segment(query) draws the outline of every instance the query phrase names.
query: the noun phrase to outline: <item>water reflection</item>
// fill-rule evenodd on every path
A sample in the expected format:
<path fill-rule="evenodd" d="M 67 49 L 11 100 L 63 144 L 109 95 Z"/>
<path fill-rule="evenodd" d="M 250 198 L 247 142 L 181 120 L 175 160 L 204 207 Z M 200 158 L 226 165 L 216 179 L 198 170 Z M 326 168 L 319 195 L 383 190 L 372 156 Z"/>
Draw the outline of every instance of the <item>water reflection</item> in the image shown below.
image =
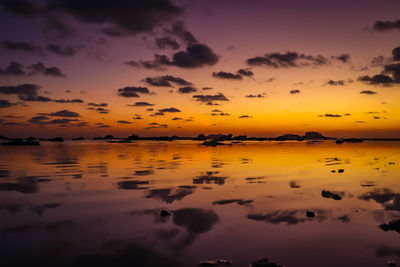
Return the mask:
<path fill-rule="evenodd" d="M 302 142 L 249 142 L 218 147 L 204 147 L 193 141 L 160 142 L 144 141 L 128 144 L 116 144 L 99 141 L 68 141 L 63 143 L 47 143 L 37 147 L 0 147 L 0 256 L 3 266 L 56 266 L 196 266 L 198 262 L 211 259 L 229 259 L 233 266 L 247 266 L 255 260 L 266 258 L 285 266 L 384 266 L 388 260 L 400 263 L 400 244 L 398 240 L 400 229 L 400 183 L 398 179 L 400 172 L 400 142 L 380 142 L 346 143 L 339 146 L 330 141 L 310 145 Z"/>

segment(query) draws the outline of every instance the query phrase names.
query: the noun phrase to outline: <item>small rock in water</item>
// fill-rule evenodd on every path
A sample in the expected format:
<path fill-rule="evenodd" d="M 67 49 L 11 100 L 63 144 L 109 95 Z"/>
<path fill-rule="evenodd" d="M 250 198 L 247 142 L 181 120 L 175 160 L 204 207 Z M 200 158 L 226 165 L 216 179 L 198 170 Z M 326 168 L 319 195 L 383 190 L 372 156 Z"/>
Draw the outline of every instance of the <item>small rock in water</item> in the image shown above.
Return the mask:
<path fill-rule="evenodd" d="M 343 198 L 339 195 L 326 190 L 322 190 L 322 194 L 321 192 L 322 197 L 329 198 L 333 198 L 335 200 L 340 200 Z"/>
<path fill-rule="evenodd" d="M 335 170 L 331 170 L 332 173 L 335 173 L 337 171 Z"/>
<path fill-rule="evenodd" d="M 164 217 L 169 216 L 170 216 L 173 214 L 169 211 L 165 210 L 161 210 L 160 212 L 160 216 Z"/>
<path fill-rule="evenodd" d="M 339 168 L 338 173 L 343 173 L 344 171 L 344 169 L 340 169 Z"/>
<path fill-rule="evenodd" d="M 393 220 L 386 224 L 382 224 L 378 226 L 384 231 L 395 231 L 399 233 L 400 233 L 400 219 L 398 220 Z"/>
<path fill-rule="evenodd" d="M 389 162 L 390 165 L 394 165 L 396 163 L 392 162 Z"/>
<path fill-rule="evenodd" d="M 306 214 L 306 216 L 311 218 L 315 217 L 315 213 L 310 211 L 307 211 Z"/>

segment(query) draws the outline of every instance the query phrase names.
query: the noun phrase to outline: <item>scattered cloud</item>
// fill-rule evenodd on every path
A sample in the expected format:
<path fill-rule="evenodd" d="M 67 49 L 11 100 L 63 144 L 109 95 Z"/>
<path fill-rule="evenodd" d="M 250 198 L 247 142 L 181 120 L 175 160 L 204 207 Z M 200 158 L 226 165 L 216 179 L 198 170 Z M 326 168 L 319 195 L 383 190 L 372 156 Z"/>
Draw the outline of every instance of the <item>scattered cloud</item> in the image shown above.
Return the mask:
<path fill-rule="evenodd" d="M 377 92 L 375 91 L 368 90 L 364 90 L 360 92 L 361 94 L 372 95 L 377 94 Z"/>
<path fill-rule="evenodd" d="M 179 77 L 175 77 L 171 75 L 163 75 L 165 76 L 152 77 L 148 77 L 143 80 L 146 83 L 151 86 L 168 87 L 173 87 L 173 85 L 171 83 L 182 86 L 189 86 L 193 84 Z"/>
<path fill-rule="evenodd" d="M 192 98 L 199 102 L 203 103 L 207 103 L 207 105 L 212 105 L 216 104 L 213 102 L 222 101 L 229 101 L 229 100 L 224 94 L 220 93 L 219 93 L 215 95 L 193 95 Z"/>
<path fill-rule="evenodd" d="M 391 21 L 385 20 L 387 21 L 383 21 L 379 20 L 375 22 L 373 26 L 373 29 L 380 32 L 387 31 L 396 30 L 400 30 L 400 20 Z"/>
<path fill-rule="evenodd" d="M 188 94 L 192 93 L 197 92 L 197 89 L 191 86 L 184 86 L 186 87 L 181 87 L 178 89 L 178 93 L 184 94 Z"/>
<path fill-rule="evenodd" d="M 290 90 L 289 93 L 292 94 L 297 94 L 301 93 L 301 90 L 297 89 L 292 89 L 294 90 Z"/>
<path fill-rule="evenodd" d="M 145 87 L 126 87 L 118 89 L 118 95 L 124 97 L 139 97 L 139 94 L 150 94 L 150 91 Z"/>
<path fill-rule="evenodd" d="M 151 104 L 147 102 L 136 102 L 133 104 L 128 104 L 128 106 L 140 107 L 145 106 L 154 106 L 154 104 Z"/>
<path fill-rule="evenodd" d="M 303 67 L 308 66 L 317 66 L 326 65 L 330 62 L 327 58 L 321 55 L 314 56 L 310 55 L 300 54 L 297 52 L 288 52 L 284 53 L 275 52 L 271 53 L 268 53 L 262 56 L 258 56 L 250 58 L 246 61 L 249 66 L 265 66 L 275 68 Z"/>

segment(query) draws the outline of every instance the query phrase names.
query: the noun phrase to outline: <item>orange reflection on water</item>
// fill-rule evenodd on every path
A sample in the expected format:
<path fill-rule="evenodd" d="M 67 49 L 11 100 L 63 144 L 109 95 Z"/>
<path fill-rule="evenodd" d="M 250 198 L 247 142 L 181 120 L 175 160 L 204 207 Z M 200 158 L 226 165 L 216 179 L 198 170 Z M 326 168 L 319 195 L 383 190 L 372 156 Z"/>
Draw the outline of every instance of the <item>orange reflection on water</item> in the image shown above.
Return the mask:
<path fill-rule="evenodd" d="M 80 254 L 85 253 L 90 260 L 102 259 L 99 264 L 112 260 L 125 259 L 122 266 L 147 260 L 149 266 L 162 266 L 159 262 L 172 266 L 194 266 L 199 260 L 224 258 L 233 261 L 233 266 L 246 266 L 254 260 L 266 257 L 285 266 L 381 266 L 388 260 L 399 260 L 399 234 L 395 231 L 383 231 L 378 225 L 399 219 L 400 203 L 399 180 L 400 142 L 373 142 L 336 144 L 330 141 L 317 143 L 295 142 L 249 142 L 210 148 L 191 141 L 158 142 L 142 141 L 130 144 L 111 144 L 98 141 L 68 141 L 60 144 L 44 143 L 38 147 L 0 147 L 0 162 L 0 225 L 1 235 L 0 256 L 9 255 L 9 263 L 30 264 L 34 263 L 84 265 Z M 322 189 L 341 196 L 341 200 L 322 197 Z M 162 209 L 173 212 L 172 216 L 163 217 L 159 214 Z M 136 259 L 123 258 L 127 249 Z M 61 244 L 56 258 L 49 255 Z M 306 217 L 306 211 L 315 213 L 315 217 Z"/>

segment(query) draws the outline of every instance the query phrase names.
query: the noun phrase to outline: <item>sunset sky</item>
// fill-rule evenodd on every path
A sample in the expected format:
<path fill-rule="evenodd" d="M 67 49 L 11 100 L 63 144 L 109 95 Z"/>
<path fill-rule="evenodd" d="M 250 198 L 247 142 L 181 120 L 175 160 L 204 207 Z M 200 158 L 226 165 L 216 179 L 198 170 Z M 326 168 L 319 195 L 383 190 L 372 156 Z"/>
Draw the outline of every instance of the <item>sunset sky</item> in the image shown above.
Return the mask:
<path fill-rule="evenodd" d="M 5 136 L 68 137 L 90 137 L 107 135 L 126 136 L 134 133 L 145 136 L 171 135 L 194 136 L 200 133 L 228 133 L 270 137 L 288 133 L 302 134 L 307 131 L 318 131 L 328 136 L 343 137 L 400 137 L 400 0 L 335 1 L 289 0 L 274 1 L 232 0 L 148 0 L 144 1 L 112 0 L 0 0 L 0 134 Z"/>

